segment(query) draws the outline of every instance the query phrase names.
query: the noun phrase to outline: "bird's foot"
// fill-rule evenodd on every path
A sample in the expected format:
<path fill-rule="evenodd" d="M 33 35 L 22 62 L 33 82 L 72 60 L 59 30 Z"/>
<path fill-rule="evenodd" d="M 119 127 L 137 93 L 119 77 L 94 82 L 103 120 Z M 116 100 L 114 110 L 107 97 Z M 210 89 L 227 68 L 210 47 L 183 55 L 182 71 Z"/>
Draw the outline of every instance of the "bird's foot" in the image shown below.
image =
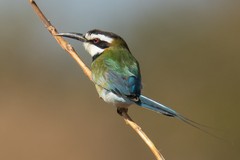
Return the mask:
<path fill-rule="evenodd" d="M 121 116 L 123 116 L 123 113 L 127 113 L 128 111 L 128 109 L 126 108 L 122 108 L 118 107 L 117 109 L 117 113 Z"/>

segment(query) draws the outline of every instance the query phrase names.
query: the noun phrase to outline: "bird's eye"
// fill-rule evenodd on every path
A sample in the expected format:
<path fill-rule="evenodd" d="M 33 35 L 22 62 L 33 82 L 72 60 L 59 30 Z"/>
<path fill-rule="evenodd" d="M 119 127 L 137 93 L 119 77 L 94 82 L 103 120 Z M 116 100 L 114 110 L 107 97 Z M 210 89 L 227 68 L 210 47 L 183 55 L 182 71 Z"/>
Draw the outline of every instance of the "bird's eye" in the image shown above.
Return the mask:
<path fill-rule="evenodd" d="M 99 43 L 100 39 L 98 38 L 96 38 L 92 40 L 94 44 L 95 44 Z"/>

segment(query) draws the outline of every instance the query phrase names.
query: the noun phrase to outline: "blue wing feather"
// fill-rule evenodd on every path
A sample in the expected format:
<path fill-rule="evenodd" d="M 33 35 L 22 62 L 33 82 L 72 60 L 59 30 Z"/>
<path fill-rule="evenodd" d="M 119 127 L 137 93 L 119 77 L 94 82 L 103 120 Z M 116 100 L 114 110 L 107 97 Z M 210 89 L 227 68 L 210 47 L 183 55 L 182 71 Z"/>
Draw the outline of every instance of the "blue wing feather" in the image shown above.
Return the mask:
<path fill-rule="evenodd" d="M 129 67 L 125 67 L 125 70 L 116 71 L 116 69 L 110 67 L 108 70 L 108 72 L 106 72 L 104 77 L 108 77 L 105 79 L 107 82 L 107 86 L 106 88 L 114 92 L 115 93 L 126 96 L 139 96 L 141 92 L 141 79 L 138 73 L 137 75 L 132 72 L 131 71 Z M 119 70 L 118 68 L 117 70 Z M 128 71 L 125 71 L 126 70 Z"/>
<path fill-rule="evenodd" d="M 98 85 L 118 95 L 124 96 L 131 97 L 139 96 L 141 93 L 141 77 L 138 63 L 136 60 L 128 50 L 124 49 L 119 49 L 118 51 L 114 50 L 108 50 L 107 52 L 103 52 L 92 64 L 93 81 Z"/>

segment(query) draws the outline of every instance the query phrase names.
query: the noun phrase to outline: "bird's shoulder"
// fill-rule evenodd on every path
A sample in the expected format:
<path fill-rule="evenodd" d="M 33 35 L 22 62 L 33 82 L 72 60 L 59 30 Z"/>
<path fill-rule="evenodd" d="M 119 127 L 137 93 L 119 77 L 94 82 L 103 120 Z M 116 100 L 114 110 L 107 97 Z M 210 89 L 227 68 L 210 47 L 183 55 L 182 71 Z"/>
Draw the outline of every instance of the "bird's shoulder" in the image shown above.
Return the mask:
<path fill-rule="evenodd" d="M 139 65 L 137 61 L 133 55 L 132 55 L 128 49 L 122 48 L 118 48 L 120 49 L 108 49 L 103 52 L 97 59 L 93 61 L 91 65 L 93 73 L 94 72 L 99 72 L 99 70 L 104 71 L 108 70 L 113 71 L 120 74 L 124 74 L 126 76 L 134 74 L 134 75 L 138 76 L 139 72 L 140 72 Z"/>

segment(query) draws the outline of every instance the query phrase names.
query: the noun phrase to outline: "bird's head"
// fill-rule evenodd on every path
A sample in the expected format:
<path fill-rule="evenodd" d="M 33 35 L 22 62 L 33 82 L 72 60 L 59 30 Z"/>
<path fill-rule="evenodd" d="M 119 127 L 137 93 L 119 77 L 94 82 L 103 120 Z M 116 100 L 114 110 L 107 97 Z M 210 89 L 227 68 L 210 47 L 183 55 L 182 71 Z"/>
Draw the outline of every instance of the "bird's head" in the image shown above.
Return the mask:
<path fill-rule="evenodd" d="M 89 54 L 94 58 L 94 57 L 98 56 L 106 50 L 112 48 L 110 49 L 119 48 L 126 48 L 128 51 L 129 49 L 125 41 L 119 36 L 111 32 L 102 31 L 100 30 L 95 29 L 89 31 L 85 34 L 77 33 L 69 32 L 71 33 L 60 33 L 56 35 L 70 38 L 78 40 L 82 42 L 83 42 L 84 47 Z"/>

